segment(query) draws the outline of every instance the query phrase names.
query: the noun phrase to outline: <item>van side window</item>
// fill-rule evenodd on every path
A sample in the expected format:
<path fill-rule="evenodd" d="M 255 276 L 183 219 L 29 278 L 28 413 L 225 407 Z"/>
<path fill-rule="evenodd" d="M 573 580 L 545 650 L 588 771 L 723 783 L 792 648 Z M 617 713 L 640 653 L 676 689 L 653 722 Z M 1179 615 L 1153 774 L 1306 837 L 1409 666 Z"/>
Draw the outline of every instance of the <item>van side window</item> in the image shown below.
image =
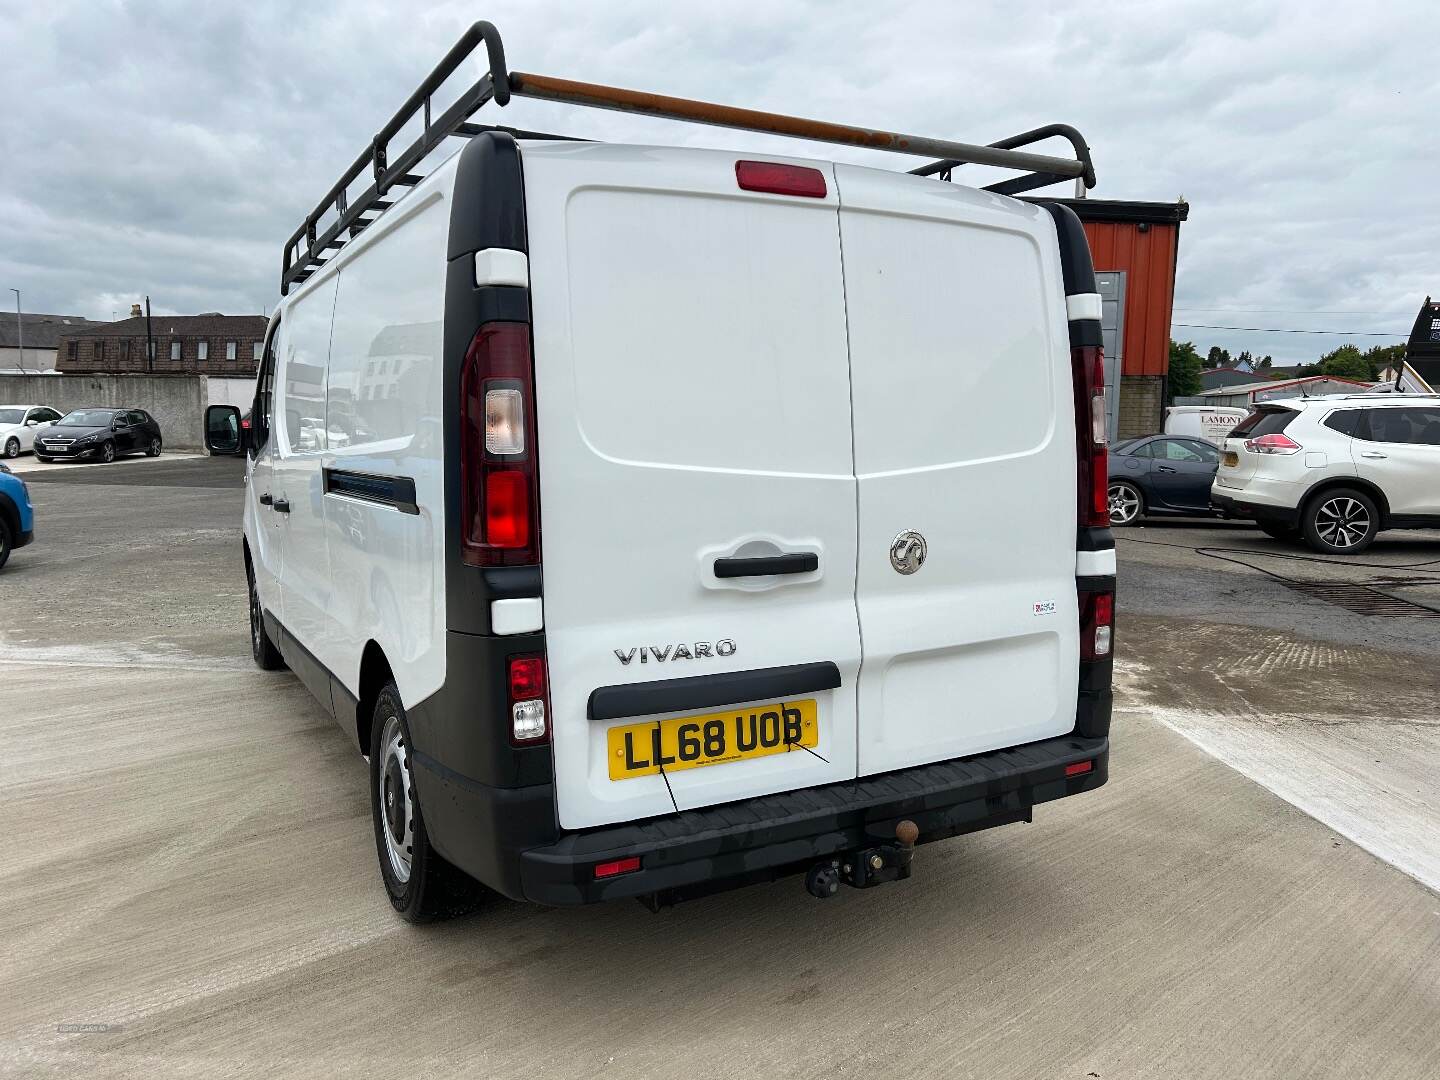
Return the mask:
<path fill-rule="evenodd" d="M 285 439 L 290 451 L 297 453 L 324 451 L 327 447 L 325 385 L 330 349 L 331 327 L 339 276 L 332 274 L 327 281 L 317 285 L 290 305 L 285 314 L 286 329 L 281 347 L 277 352 L 277 365 L 282 375 L 277 384 L 284 424 Z"/>
<path fill-rule="evenodd" d="M 278 324 L 266 346 L 261 369 L 257 378 L 256 394 L 251 412 L 252 444 L 256 452 L 268 442 L 272 424 L 273 390 L 275 370 L 275 343 L 278 339 L 283 324 Z"/>

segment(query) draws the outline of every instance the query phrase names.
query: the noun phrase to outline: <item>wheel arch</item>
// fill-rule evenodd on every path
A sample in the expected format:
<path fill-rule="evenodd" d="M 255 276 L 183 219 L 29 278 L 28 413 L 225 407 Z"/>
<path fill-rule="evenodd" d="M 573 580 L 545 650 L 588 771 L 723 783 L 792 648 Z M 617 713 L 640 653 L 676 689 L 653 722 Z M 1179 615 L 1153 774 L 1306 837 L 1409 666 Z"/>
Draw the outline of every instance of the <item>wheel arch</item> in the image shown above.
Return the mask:
<path fill-rule="evenodd" d="M 373 639 L 369 639 L 362 651 L 355 722 L 355 730 L 362 754 L 369 757 L 370 751 L 374 708 L 380 692 L 386 684 L 393 680 L 393 670 L 381 646 Z"/>
<path fill-rule="evenodd" d="M 19 509 L 7 493 L 0 493 L 0 516 L 12 532 L 13 542 L 18 543 L 20 538 L 20 520 Z"/>
<path fill-rule="evenodd" d="M 1379 486 L 1364 478 L 1357 476 L 1336 476 L 1322 480 L 1308 489 L 1300 504 L 1300 517 L 1303 521 L 1310 511 L 1316 500 L 1331 491 L 1346 488 L 1358 490 L 1369 496 L 1375 503 L 1379 511 L 1380 519 L 1377 531 L 1388 528 L 1390 513 L 1388 501 Z"/>

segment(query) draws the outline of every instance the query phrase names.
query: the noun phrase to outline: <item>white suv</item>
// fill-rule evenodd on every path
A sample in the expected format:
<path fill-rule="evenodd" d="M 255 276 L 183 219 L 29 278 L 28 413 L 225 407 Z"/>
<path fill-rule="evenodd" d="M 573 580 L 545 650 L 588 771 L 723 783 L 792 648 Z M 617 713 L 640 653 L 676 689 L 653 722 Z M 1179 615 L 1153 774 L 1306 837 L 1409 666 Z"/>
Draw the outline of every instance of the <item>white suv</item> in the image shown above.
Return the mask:
<path fill-rule="evenodd" d="M 1282 540 L 1303 537 L 1314 550 L 1329 554 L 1355 554 L 1367 548 L 1380 530 L 1394 528 L 1440 528 L 1440 397 L 1408 395 L 1349 395 L 1267 402 L 1240 423 L 1224 441 L 1222 459 L 1212 489 L 1212 501 L 1223 510 L 1254 518 L 1263 531 Z"/>

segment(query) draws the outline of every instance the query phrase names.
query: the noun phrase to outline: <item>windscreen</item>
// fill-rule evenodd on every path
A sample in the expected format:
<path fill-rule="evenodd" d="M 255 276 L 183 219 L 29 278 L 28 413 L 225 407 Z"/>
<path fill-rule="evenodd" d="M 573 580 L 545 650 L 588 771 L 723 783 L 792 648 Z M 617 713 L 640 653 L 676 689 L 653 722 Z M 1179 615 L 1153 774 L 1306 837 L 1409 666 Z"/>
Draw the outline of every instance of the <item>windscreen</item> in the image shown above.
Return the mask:
<path fill-rule="evenodd" d="M 103 427 L 109 425 L 114 413 L 107 410 L 78 410 L 65 415 L 57 424 L 64 426 L 93 427 Z"/>

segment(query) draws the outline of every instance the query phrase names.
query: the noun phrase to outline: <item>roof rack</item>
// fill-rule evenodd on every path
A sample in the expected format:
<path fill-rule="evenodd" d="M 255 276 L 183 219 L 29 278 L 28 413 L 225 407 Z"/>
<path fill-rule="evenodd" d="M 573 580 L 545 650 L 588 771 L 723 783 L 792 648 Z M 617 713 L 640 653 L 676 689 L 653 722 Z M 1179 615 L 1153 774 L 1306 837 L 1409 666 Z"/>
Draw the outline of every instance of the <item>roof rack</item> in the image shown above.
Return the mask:
<path fill-rule="evenodd" d="M 334 185 L 286 243 L 282 260 L 281 295 L 310 276 L 395 202 L 385 197 L 396 187 L 412 188 L 425 177 L 413 171 L 446 137 L 469 138 L 486 131 L 502 131 L 521 139 L 564 139 L 568 137 L 469 122 L 469 117 L 490 100 L 502 107 L 518 96 L 687 121 L 696 123 L 938 159 L 911 172 L 950 181 L 953 169 L 969 163 L 1018 170 L 1025 174 L 990 185 L 985 189 L 1009 196 L 1075 178 L 1093 188 L 1095 176 L 1088 146 L 1075 128 L 1055 123 L 984 146 L 819 121 L 508 70 L 500 34 L 492 24 L 481 20 L 471 26 Z M 437 117 L 432 117 L 432 95 L 483 44 L 489 69 Z M 1052 137 L 1068 139 L 1075 155 L 1072 159 L 1024 152 L 1017 149 Z M 392 160 L 389 142 L 417 116 L 423 116 L 421 134 Z M 352 200 L 347 189 L 367 173 L 373 179 L 369 187 Z"/>

